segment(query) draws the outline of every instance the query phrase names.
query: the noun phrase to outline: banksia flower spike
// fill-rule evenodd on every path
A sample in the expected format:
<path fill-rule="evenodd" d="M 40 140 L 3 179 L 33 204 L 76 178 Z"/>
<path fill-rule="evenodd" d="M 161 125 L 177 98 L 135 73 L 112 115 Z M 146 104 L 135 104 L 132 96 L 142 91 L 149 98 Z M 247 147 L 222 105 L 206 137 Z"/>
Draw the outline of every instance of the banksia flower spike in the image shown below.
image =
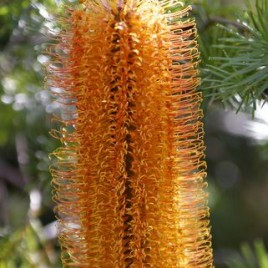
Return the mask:
<path fill-rule="evenodd" d="M 171 268 L 212 267 L 212 255 L 207 203 L 204 178 L 205 172 L 202 114 L 200 107 L 202 96 L 196 89 L 199 83 L 198 72 L 199 54 L 196 40 L 197 36 L 195 22 L 187 17 L 190 7 L 182 9 L 179 1 L 127 0 L 83 0 L 77 8 L 69 11 L 69 15 L 64 22 L 65 26 L 54 49 L 53 61 L 49 67 L 48 83 L 62 107 L 60 129 L 51 131 L 51 135 L 61 140 L 62 146 L 52 154 L 56 159 L 51 167 L 56 205 L 55 212 L 57 216 L 59 238 L 62 248 L 62 260 L 65 267 L 113 268 L 136 267 Z"/>

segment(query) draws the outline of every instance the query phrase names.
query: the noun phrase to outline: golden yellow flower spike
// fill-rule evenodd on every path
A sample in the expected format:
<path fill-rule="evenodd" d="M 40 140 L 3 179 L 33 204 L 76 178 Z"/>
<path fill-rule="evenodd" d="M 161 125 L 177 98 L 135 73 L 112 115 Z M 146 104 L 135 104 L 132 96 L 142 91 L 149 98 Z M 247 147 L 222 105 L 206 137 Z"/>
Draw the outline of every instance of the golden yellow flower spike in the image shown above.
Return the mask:
<path fill-rule="evenodd" d="M 58 227 L 59 237 L 62 248 L 62 260 L 65 267 L 111 268 L 140 268 L 144 267 L 163 268 L 193 268 L 213 267 L 207 204 L 204 179 L 205 173 L 202 114 L 200 107 L 201 94 L 195 90 L 199 83 L 197 67 L 199 62 L 195 21 L 186 18 L 190 8 L 179 9 L 180 1 L 126 0 L 83 0 L 78 8 L 71 11 L 55 49 L 54 61 L 49 68 L 49 83 L 54 94 L 63 107 L 60 120 L 61 128 L 50 133 L 62 141 L 62 146 L 53 153 L 56 159 L 51 168 L 54 190 L 54 198 L 57 204 L 55 211 L 58 218 Z"/>

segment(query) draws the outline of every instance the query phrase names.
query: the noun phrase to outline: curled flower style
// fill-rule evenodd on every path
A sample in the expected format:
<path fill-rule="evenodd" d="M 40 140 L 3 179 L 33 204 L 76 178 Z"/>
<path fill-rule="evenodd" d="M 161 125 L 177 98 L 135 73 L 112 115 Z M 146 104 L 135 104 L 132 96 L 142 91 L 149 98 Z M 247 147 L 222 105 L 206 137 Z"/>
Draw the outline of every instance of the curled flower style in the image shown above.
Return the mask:
<path fill-rule="evenodd" d="M 164 268 L 198 268 L 213 267 L 212 261 L 211 238 L 209 225 L 205 177 L 205 170 L 202 113 L 200 106 L 202 95 L 196 89 L 199 84 L 198 72 L 199 56 L 195 22 L 187 17 L 190 7 L 181 9 L 178 1 L 126 0 L 82 0 L 80 6 L 69 11 L 57 44 L 50 49 L 53 53 L 53 60 L 48 68 L 48 85 L 62 107 L 59 129 L 51 131 L 52 136 L 60 140 L 63 145 L 52 154 L 54 159 L 51 169 L 53 180 L 53 194 L 56 205 L 55 210 L 58 220 L 58 234 L 62 250 L 62 260 L 65 267 L 111 268 L 139 268 L 143 267 Z"/>

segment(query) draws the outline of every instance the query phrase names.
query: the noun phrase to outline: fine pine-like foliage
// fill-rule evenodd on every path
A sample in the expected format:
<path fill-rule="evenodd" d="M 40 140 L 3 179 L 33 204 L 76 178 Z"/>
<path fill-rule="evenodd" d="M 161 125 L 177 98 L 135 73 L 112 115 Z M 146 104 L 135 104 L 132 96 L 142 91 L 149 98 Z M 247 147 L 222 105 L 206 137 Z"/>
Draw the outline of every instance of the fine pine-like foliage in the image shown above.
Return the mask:
<path fill-rule="evenodd" d="M 237 110 L 243 107 L 247 110 L 255 111 L 257 100 L 266 100 L 268 89 L 268 58 L 267 54 L 268 44 L 268 0 L 256 0 L 254 5 L 249 3 L 248 8 L 241 16 L 241 19 L 235 22 L 228 22 L 228 20 L 218 20 L 218 24 L 224 24 L 224 30 L 219 32 L 221 36 L 214 47 L 214 53 L 211 58 L 210 64 L 207 64 L 205 72 L 206 77 L 205 82 L 206 94 L 224 103 L 233 105 Z"/>
<path fill-rule="evenodd" d="M 62 141 L 62 146 L 53 153 L 55 160 L 50 170 L 53 176 L 54 198 L 57 204 L 55 211 L 58 218 L 58 230 L 62 251 L 62 260 L 65 267 L 137 267 L 171 268 L 212 267 L 212 256 L 209 225 L 205 177 L 205 171 L 202 114 L 200 107 L 201 94 L 195 90 L 199 83 L 198 72 L 199 54 L 196 41 L 197 35 L 194 21 L 186 17 L 190 8 L 180 9 L 178 1 L 160 1 L 140 0 L 134 1 L 86 0 L 81 2 L 81 6 L 73 8 L 64 20 L 65 26 L 54 49 L 53 61 L 49 67 L 49 77 L 48 82 L 62 107 L 61 122 L 60 129 L 51 131 L 52 135 Z"/>

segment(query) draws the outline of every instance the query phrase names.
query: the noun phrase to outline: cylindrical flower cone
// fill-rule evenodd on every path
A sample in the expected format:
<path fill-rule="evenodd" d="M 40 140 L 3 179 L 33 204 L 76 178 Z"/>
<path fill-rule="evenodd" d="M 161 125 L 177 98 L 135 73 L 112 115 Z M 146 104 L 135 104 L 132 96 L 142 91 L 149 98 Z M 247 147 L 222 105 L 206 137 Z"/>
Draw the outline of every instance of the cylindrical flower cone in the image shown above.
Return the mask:
<path fill-rule="evenodd" d="M 181 9 L 178 1 L 122 0 L 86 0 L 76 9 L 69 11 L 69 17 L 65 19 L 65 26 L 54 49 L 54 60 L 49 67 L 48 83 L 62 107 L 60 122 L 60 129 L 51 131 L 51 135 L 61 140 L 62 146 L 53 153 L 56 159 L 51 167 L 56 205 L 55 211 L 58 218 L 58 230 L 60 243 L 62 247 L 62 260 L 65 267 L 112 268 L 136 267 L 171 268 L 212 267 L 212 254 L 207 202 L 204 179 L 205 171 L 202 114 L 200 107 L 201 95 L 196 89 L 199 83 L 197 66 L 199 61 L 196 28 L 193 20 L 186 18 L 190 8 Z"/>

